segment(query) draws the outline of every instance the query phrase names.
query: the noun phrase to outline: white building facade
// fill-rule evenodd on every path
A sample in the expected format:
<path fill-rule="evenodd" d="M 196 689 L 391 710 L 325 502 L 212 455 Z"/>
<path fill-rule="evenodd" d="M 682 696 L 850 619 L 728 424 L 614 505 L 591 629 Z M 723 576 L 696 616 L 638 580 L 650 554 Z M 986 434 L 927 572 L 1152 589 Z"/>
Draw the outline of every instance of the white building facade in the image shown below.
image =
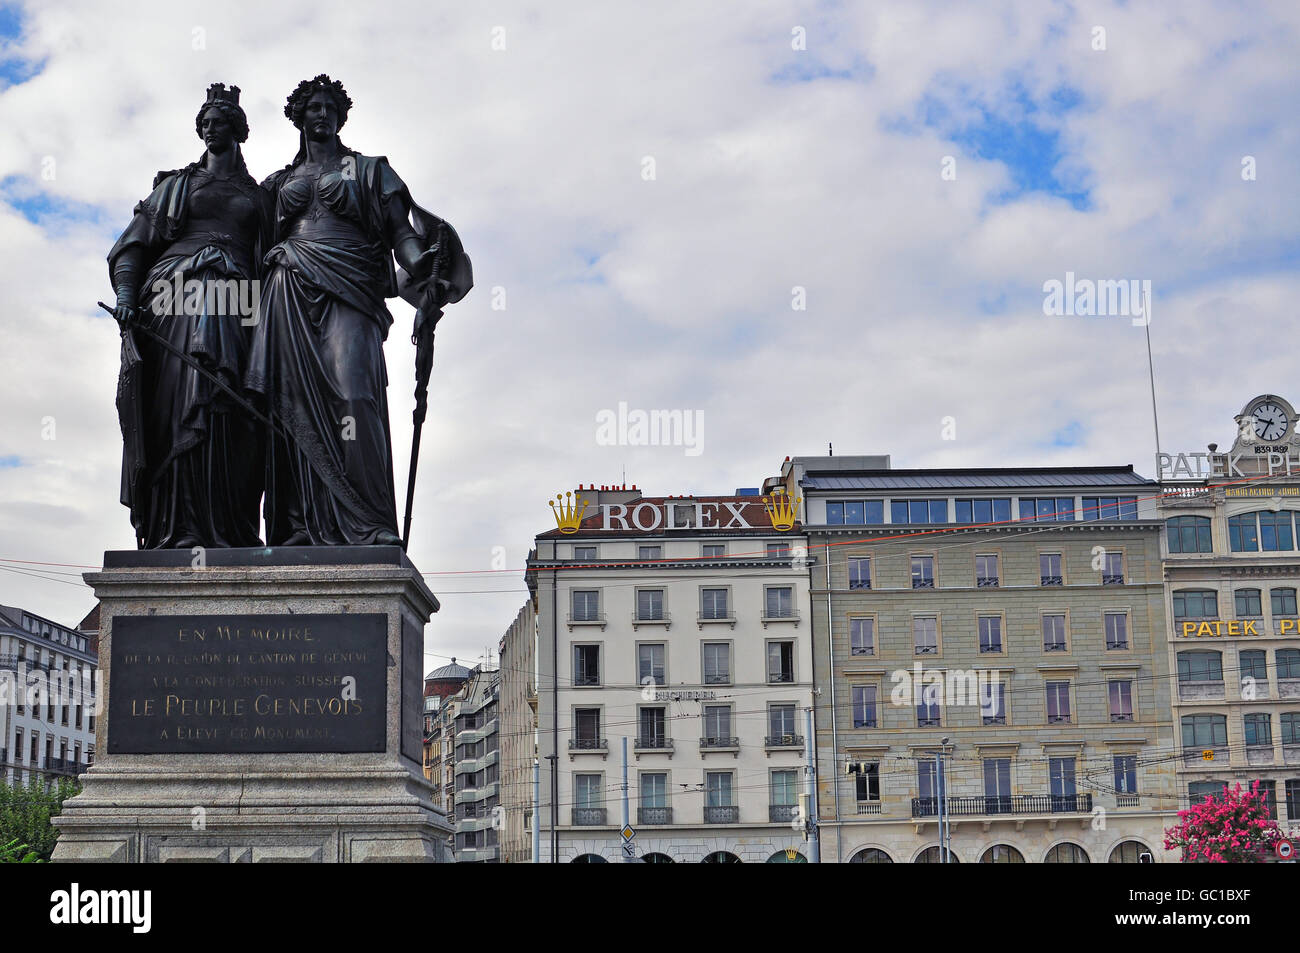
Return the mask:
<path fill-rule="evenodd" d="M 726 497 L 644 497 L 634 488 L 579 489 L 574 513 L 562 499 L 555 530 L 538 536 L 527 574 L 537 604 L 538 733 L 542 775 L 539 823 L 542 862 L 623 862 L 624 744 L 626 740 L 627 819 L 635 832 L 629 853 L 642 862 L 796 862 L 807 859 L 800 796 L 806 789 L 807 717 L 814 701 L 807 545 L 797 522 L 779 530 L 758 491 Z"/>

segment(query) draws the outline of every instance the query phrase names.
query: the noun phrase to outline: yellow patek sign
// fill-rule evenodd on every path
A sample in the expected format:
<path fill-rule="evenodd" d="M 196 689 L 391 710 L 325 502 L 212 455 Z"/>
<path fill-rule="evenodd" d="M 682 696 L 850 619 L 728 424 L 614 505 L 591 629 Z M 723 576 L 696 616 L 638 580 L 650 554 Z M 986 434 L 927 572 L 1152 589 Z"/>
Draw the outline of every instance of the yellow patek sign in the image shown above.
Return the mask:
<path fill-rule="evenodd" d="M 1258 636 L 1262 634 L 1258 629 L 1259 620 L 1204 620 L 1202 621 L 1185 621 L 1180 623 L 1180 633 L 1183 638 L 1202 637 L 1221 637 Z M 1280 619 L 1278 626 L 1278 635 L 1297 634 L 1297 619 Z"/>
<path fill-rule="evenodd" d="M 1205 761 L 1213 761 L 1215 754 L 1213 750 L 1209 749 L 1202 750 L 1202 759 Z"/>

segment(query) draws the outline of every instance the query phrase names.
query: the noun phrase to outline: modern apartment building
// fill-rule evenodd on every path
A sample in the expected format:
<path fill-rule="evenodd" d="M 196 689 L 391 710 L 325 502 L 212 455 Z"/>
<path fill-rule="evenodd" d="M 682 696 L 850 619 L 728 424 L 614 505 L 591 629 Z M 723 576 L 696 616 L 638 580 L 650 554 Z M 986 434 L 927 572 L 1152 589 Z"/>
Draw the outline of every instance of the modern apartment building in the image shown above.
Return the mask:
<path fill-rule="evenodd" d="M 455 854 L 456 862 L 496 862 L 500 859 L 499 841 L 502 813 L 500 806 L 500 738 L 498 710 L 501 672 L 480 667 L 474 668 L 454 704 L 454 792 Z"/>
<path fill-rule="evenodd" d="M 1300 614 L 1296 593 L 1300 582 L 1300 447 L 1294 407 L 1280 396 L 1262 395 L 1249 401 L 1235 418 L 1235 437 L 1226 453 L 1211 443 L 1205 451 L 1167 453 L 1157 462 L 1166 478 L 1163 506 L 1169 666 L 1178 678 L 1173 702 L 1180 807 L 1239 783 L 1246 790 L 1257 780 L 1269 799 L 1271 812 L 1285 830 L 1300 829 Z"/>
<path fill-rule="evenodd" d="M 425 703 L 423 751 L 424 774 L 433 786 L 432 800 L 450 819 L 454 811 L 455 725 L 455 700 L 471 674 L 470 669 L 457 663 L 454 656 L 448 665 L 439 667 L 425 676 Z"/>
<path fill-rule="evenodd" d="M 805 718 L 813 700 L 813 670 L 808 557 L 803 534 L 791 516 L 771 512 L 755 490 L 710 497 L 644 497 L 636 487 L 583 488 L 559 499 L 555 528 L 537 536 L 527 578 L 537 607 L 538 733 L 542 769 L 541 860 L 565 862 L 622 861 L 625 742 L 628 820 L 635 831 L 630 853 L 642 862 L 764 862 L 808 859 L 797 806 L 806 781 Z"/>
<path fill-rule="evenodd" d="M 94 695 L 97 661 L 93 636 L 16 607 L 0 606 L 0 678 L 5 682 L 5 704 L 0 705 L 0 771 L 6 783 L 26 784 L 34 778 L 50 783 L 60 777 L 76 778 L 94 762 L 96 725 Z M 42 685 L 40 694 L 31 694 L 31 688 Z"/>
<path fill-rule="evenodd" d="M 1170 686 L 1156 484 L 1126 467 L 895 470 L 887 456 L 789 458 L 764 488 L 782 487 L 801 502 L 809 555 L 819 562 L 810 571 L 822 862 L 940 862 L 939 806 L 948 819 L 951 862 L 1133 862 L 1165 859 L 1162 831 L 1175 817 Z"/>
<path fill-rule="evenodd" d="M 513 863 L 530 862 L 533 856 L 533 833 L 534 767 L 537 755 L 536 611 L 531 599 L 519 611 L 515 619 L 500 641 L 501 691 L 498 707 L 500 747 L 501 813 L 500 845 L 502 862 Z"/>

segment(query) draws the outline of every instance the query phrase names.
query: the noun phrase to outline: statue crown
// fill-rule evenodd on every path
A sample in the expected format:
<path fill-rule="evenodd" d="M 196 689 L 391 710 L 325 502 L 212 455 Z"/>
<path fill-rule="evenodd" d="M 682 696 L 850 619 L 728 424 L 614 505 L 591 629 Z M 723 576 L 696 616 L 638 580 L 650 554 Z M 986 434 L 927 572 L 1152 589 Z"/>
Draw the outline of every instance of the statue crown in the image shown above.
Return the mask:
<path fill-rule="evenodd" d="M 238 107 L 239 103 L 240 87 L 231 85 L 228 90 L 224 83 L 214 83 L 208 86 L 206 103 L 211 104 L 217 102 L 224 102 Z"/>

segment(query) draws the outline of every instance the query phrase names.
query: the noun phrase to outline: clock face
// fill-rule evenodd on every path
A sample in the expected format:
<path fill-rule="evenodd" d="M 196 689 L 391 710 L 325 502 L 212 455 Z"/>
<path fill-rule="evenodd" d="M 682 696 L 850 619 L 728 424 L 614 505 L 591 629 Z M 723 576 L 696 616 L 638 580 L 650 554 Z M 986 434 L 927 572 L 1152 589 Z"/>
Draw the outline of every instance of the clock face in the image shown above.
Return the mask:
<path fill-rule="evenodd" d="M 1283 409 L 1273 402 L 1266 402 L 1256 406 L 1252 413 L 1255 423 L 1255 433 L 1258 438 L 1267 441 L 1277 441 L 1286 433 L 1289 423 L 1288 417 Z"/>

